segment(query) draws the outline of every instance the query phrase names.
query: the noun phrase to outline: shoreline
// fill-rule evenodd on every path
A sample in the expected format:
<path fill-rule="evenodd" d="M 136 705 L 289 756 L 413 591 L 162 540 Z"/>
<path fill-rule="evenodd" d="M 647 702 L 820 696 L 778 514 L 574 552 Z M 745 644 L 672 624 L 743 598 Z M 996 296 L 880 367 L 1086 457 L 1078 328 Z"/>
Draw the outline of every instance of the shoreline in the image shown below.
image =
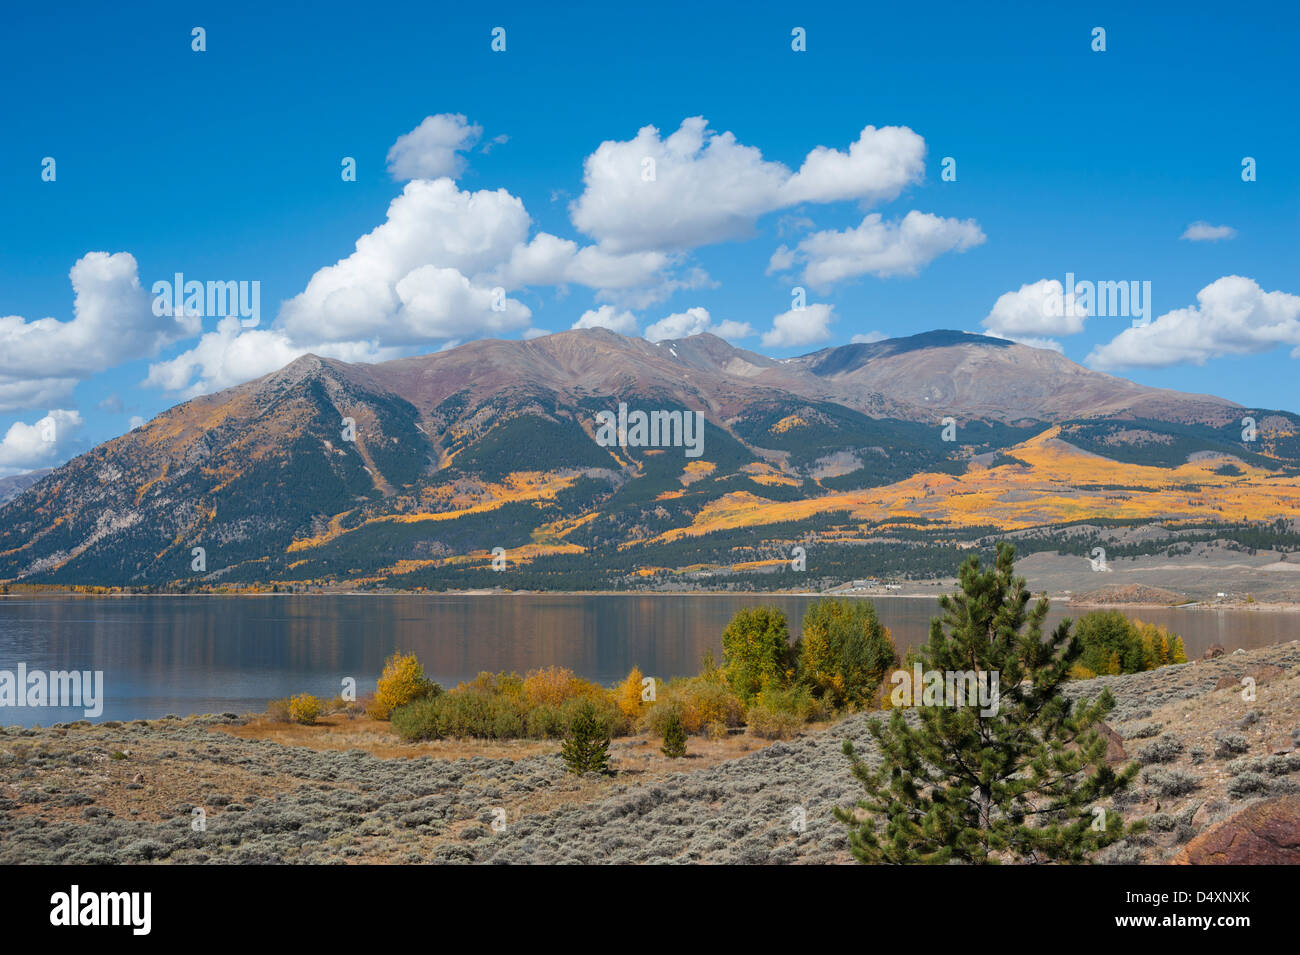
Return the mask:
<path fill-rule="evenodd" d="M 936 584 L 932 592 L 901 592 L 897 593 L 786 591 L 663 591 L 611 590 L 589 591 L 485 590 L 481 589 L 437 591 L 368 591 L 346 590 L 287 593 L 252 592 L 248 593 L 209 592 L 199 593 L 83 593 L 68 591 L 0 594 L 0 602 L 10 598 L 43 599 L 209 598 L 358 597 L 444 598 L 449 597 L 702 597 L 746 597 L 758 600 L 777 597 L 794 597 L 815 599 L 936 600 L 949 591 Z M 1133 601 L 1111 602 L 1081 601 L 1064 594 L 1046 594 L 1053 606 L 1086 610 L 1165 610 L 1300 613 L 1300 601 L 1228 601 L 1192 600 L 1177 604 Z"/>
<path fill-rule="evenodd" d="M 1109 609 L 1124 610 L 1128 609 L 1139 610 L 1157 609 L 1163 610 L 1210 611 L 1292 613 L 1300 612 L 1300 603 L 1288 601 L 1270 602 L 1259 601 L 1251 602 L 1231 602 L 1193 601 L 1177 604 L 1126 602 L 1104 603 L 1088 601 L 1071 602 L 1067 599 L 1064 606 L 1088 610 Z"/>

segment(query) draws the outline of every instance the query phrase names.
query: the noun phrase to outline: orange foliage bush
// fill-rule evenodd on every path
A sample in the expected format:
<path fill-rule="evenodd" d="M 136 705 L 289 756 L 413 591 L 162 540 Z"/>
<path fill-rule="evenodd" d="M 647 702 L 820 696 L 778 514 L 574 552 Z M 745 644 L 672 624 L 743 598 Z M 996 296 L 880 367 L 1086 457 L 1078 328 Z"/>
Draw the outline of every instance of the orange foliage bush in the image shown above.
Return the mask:
<path fill-rule="evenodd" d="M 573 698 L 583 697 L 595 700 L 608 699 L 608 692 L 598 685 L 579 677 L 569 668 L 552 666 L 527 672 L 522 684 L 523 695 L 530 707 L 545 704 L 558 706 Z"/>

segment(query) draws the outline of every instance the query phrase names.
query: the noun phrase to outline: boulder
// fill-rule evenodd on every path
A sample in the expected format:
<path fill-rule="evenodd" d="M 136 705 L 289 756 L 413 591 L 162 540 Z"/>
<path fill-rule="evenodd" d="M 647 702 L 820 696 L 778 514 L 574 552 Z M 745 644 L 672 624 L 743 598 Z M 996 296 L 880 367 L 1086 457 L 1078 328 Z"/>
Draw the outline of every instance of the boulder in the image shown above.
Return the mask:
<path fill-rule="evenodd" d="M 1225 649 L 1222 645 L 1215 644 L 1205 650 L 1202 658 L 1207 660 L 1216 658 L 1225 655 Z"/>
<path fill-rule="evenodd" d="M 1114 765 L 1126 762 L 1128 757 L 1123 744 L 1123 739 L 1114 729 L 1104 722 L 1099 722 L 1096 727 L 1099 733 L 1107 739 L 1107 748 L 1105 756 L 1106 765 Z"/>
<path fill-rule="evenodd" d="M 1188 865 L 1261 865 L 1300 864 L 1300 794 L 1290 794 L 1260 801 L 1214 825 L 1191 840 L 1173 860 L 1171 864 Z"/>
<path fill-rule="evenodd" d="M 1093 727 L 1106 742 L 1106 749 L 1103 759 L 1106 764 L 1112 766 L 1122 763 L 1127 762 L 1128 758 L 1123 743 L 1123 739 L 1114 729 L 1104 722 L 1098 721 Z M 1079 743 L 1071 742 L 1066 745 L 1066 750 L 1079 750 Z"/>

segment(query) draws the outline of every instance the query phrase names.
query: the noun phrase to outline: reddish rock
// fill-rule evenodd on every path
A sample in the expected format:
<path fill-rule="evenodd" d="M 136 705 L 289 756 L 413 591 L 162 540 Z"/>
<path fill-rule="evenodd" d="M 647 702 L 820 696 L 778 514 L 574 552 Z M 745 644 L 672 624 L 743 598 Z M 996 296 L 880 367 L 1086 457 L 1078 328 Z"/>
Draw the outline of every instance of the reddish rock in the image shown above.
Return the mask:
<path fill-rule="evenodd" d="M 1268 750 L 1271 755 L 1284 755 L 1292 752 L 1296 748 L 1291 738 L 1287 736 L 1281 736 L 1275 738 L 1269 746 Z"/>
<path fill-rule="evenodd" d="M 1216 658 L 1225 655 L 1225 649 L 1222 645 L 1215 644 L 1206 649 L 1202 658 L 1207 660 Z"/>
<path fill-rule="evenodd" d="M 1093 727 L 1106 742 L 1106 750 L 1103 758 L 1105 763 L 1112 766 L 1128 761 L 1122 738 L 1114 729 L 1104 722 L 1098 721 Z M 1072 742 L 1066 745 L 1066 750 L 1076 750 L 1080 748 L 1078 743 Z"/>
<path fill-rule="evenodd" d="M 1300 864 L 1300 794 L 1290 794 L 1261 801 L 1218 823 L 1196 837 L 1172 860 L 1172 864 L 1187 865 L 1259 865 Z"/>
<path fill-rule="evenodd" d="M 1098 731 L 1107 741 L 1107 748 L 1104 761 L 1109 765 L 1127 762 L 1128 758 L 1123 742 L 1123 738 L 1112 728 L 1104 722 L 1098 722 L 1097 727 Z"/>

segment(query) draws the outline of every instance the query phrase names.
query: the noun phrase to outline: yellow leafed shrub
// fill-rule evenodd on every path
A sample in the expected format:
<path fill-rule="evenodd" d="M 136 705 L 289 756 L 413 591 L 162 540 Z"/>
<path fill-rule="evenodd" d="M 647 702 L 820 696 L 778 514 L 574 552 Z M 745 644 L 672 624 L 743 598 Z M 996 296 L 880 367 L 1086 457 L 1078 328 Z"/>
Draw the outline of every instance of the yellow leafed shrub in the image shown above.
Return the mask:
<path fill-rule="evenodd" d="M 1133 628 L 1143 646 L 1148 669 L 1171 664 L 1187 663 L 1187 659 L 1181 637 L 1172 633 L 1162 625 L 1146 623 L 1137 618 L 1133 619 Z"/>
<path fill-rule="evenodd" d="M 437 685 L 426 678 L 423 668 L 414 654 L 395 652 L 388 660 L 377 683 L 375 694 L 367 712 L 373 719 L 388 720 L 393 709 L 429 695 L 438 691 Z"/>
<path fill-rule="evenodd" d="M 638 667 L 633 667 L 624 681 L 614 691 L 615 701 L 620 711 L 635 725 L 639 718 L 643 704 L 642 699 L 642 687 L 643 675 Z"/>
<path fill-rule="evenodd" d="M 310 694 L 303 693 L 292 697 L 288 704 L 288 712 L 291 719 L 295 722 L 306 725 L 313 724 L 322 711 L 322 704 L 320 699 Z"/>

